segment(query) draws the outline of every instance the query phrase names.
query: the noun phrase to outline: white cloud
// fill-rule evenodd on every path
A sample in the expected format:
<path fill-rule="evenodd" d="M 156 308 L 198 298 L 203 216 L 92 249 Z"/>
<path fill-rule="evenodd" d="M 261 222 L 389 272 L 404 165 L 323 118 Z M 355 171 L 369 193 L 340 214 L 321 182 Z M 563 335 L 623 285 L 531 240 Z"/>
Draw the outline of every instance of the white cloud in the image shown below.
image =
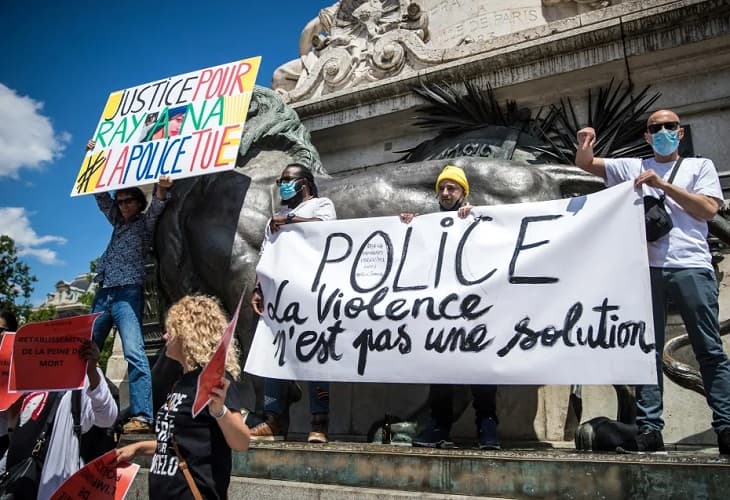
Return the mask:
<path fill-rule="evenodd" d="M 31 223 L 28 217 L 28 213 L 23 207 L 0 207 L 0 221 L 2 221 L 2 227 L 0 230 L 3 234 L 10 236 L 14 241 L 18 251 L 18 256 L 33 256 L 45 264 L 53 265 L 63 263 L 58 258 L 56 251 L 46 247 L 50 244 L 65 244 L 67 240 L 59 236 L 39 236 L 31 226 Z"/>
<path fill-rule="evenodd" d="M 43 263 L 49 265 L 60 264 L 63 262 L 58 259 L 57 254 L 55 251 L 45 248 L 36 249 L 30 248 L 25 248 L 17 252 L 18 256 L 31 256 L 36 258 Z"/>
<path fill-rule="evenodd" d="M 71 138 L 68 132 L 55 132 L 49 118 L 41 114 L 43 103 L 26 96 L 21 96 L 0 82 L 0 178 L 5 177 L 18 178 L 18 172 L 21 168 L 38 169 L 42 168 L 43 164 L 55 160 L 61 156 Z"/>

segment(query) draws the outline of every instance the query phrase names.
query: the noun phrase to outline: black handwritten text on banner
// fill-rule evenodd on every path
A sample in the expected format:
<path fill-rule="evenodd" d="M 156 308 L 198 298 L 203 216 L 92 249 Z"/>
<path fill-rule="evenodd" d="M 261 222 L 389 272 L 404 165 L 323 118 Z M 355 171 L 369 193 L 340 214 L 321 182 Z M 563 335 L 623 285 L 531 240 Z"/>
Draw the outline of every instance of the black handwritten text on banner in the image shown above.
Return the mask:
<path fill-rule="evenodd" d="M 260 319 L 245 371 L 279 379 L 421 383 L 534 384 L 607 384 L 656 383 L 650 287 L 641 199 L 628 182 L 586 197 L 577 212 L 569 199 L 478 208 L 464 220 L 451 211 L 418 216 L 409 226 L 391 217 L 287 225 L 266 248 L 257 269 L 264 292 L 265 314 Z"/>

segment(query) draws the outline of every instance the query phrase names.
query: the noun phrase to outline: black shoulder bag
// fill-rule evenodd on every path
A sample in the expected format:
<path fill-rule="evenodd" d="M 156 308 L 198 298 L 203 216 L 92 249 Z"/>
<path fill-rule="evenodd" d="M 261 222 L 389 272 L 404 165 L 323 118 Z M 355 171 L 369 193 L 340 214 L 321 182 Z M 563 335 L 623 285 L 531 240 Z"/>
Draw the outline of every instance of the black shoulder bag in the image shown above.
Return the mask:
<path fill-rule="evenodd" d="M 16 500 L 33 499 L 37 497 L 43 465 L 45 460 L 58 406 L 64 393 L 56 393 L 50 410 L 46 415 L 46 420 L 40 433 L 36 439 L 31 454 L 9 468 L 0 478 L 0 500 Z"/>
<path fill-rule="evenodd" d="M 665 195 L 663 194 L 658 198 L 651 195 L 644 196 L 644 209 L 645 215 L 646 237 L 647 241 L 651 242 L 655 241 L 669 233 L 673 227 L 673 223 L 671 217 L 665 207 Z M 679 158 L 676 163 L 668 180 L 671 185 L 681 164 L 684 158 Z"/>

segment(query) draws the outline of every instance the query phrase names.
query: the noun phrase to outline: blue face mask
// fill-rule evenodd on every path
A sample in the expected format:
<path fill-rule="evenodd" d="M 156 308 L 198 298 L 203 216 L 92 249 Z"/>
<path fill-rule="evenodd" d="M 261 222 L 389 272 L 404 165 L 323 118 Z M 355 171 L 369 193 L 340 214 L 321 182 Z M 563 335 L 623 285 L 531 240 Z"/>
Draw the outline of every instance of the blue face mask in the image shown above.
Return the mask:
<path fill-rule="evenodd" d="M 653 149 L 658 155 L 665 156 L 669 156 L 678 148 L 679 144 L 678 130 L 673 131 L 663 128 L 652 136 L 652 145 Z"/>
<path fill-rule="evenodd" d="M 298 191 L 296 188 L 297 181 L 291 181 L 287 182 L 284 182 L 279 185 L 279 193 L 282 200 L 289 200 L 296 196 Z"/>

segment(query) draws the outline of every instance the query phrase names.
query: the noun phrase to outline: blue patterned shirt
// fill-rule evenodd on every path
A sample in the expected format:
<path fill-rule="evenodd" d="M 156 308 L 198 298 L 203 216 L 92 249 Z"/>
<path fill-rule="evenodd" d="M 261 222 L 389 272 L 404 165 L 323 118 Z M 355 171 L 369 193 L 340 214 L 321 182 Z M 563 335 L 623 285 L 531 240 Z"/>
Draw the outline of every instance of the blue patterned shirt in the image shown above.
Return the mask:
<path fill-rule="evenodd" d="M 98 261 L 96 280 L 104 288 L 127 285 L 143 285 L 145 280 L 144 264 L 146 255 L 151 245 L 157 219 L 164 209 L 165 201 L 159 200 L 154 194 L 146 212 L 140 214 L 133 220 L 125 222 L 117 206 L 109 193 L 105 192 L 95 195 L 98 206 L 113 226 L 113 232 L 109 243 L 105 251 Z"/>

